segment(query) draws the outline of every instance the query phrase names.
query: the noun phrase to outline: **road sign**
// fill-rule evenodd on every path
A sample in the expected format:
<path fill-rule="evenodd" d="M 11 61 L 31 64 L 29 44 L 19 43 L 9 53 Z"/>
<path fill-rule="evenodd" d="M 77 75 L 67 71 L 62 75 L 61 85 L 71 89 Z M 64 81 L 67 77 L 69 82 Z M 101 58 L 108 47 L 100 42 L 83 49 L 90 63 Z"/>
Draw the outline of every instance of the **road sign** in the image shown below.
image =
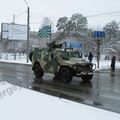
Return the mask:
<path fill-rule="evenodd" d="M 97 47 L 97 59 L 98 67 L 99 69 L 99 65 L 100 55 L 100 41 L 101 43 L 100 39 L 101 41 L 105 36 L 105 32 L 103 31 L 94 31 L 93 34 L 93 36 L 96 40 L 98 46 Z"/>
<path fill-rule="evenodd" d="M 43 27 L 39 30 L 38 35 L 38 36 L 42 38 L 46 37 L 50 37 L 51 35 L 51 25 L 48 25 Z"/>
<path fill-rule="evenodd" d="M 66 48 L 77 48 L 75 49 L 79 48 L 82 48 L 82 46 L 83 48 L 82 43 L 74 41 L 66 41 L 65 44 L 66 44 Z"/>
<path fill-rule="evenodd" d="M 104 38 L 105 36 L 105 32 L 103 31 L 94 31 L 93 33 L 93 37 L 96 38 L 100 39 L 98 38 Z"/>
<path fill-rule="evenodd" d="M 1 34 L 2 38 L 1 36 L 2 39 L 15 40 L 27 40 L 27 26 L 25 25 L 20 24 L 6 23 L 2 23 L 1 26 Z"/>

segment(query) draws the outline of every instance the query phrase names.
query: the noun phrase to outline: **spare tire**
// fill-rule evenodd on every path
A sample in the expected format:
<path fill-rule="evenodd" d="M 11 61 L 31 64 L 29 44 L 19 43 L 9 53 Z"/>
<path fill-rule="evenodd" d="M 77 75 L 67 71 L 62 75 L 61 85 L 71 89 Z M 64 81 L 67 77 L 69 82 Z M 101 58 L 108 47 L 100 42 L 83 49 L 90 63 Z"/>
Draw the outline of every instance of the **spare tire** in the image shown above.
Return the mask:
<path fill-rule="evenodd" d="M 30 52 L 29 57 L 29 58 L 32 63 L 32 58 L 33 52 L 34 51 Z"/>

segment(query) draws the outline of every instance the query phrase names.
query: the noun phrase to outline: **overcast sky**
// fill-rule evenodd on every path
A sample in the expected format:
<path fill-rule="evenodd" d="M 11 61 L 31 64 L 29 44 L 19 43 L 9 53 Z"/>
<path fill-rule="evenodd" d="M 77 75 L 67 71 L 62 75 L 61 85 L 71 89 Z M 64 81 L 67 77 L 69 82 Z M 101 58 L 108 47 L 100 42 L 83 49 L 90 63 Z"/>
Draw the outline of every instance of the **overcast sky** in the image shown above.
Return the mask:
<path fill-rule="evenodd" d="M 88 16 L 98 14 L 107 13 L 111 12 L 120 11 L 120 0 L 25 0 L 27 1 L 30 8 L 30 24 L 31 30 L 35 30 L 38 31 L 40 24 L 44 17 L 50 17 L 53 22 L 54 22 L 60 17 L 66 16 L 70 18 L 73 13 L 79 13 L 83 15 L 84 16 Z M 0 23 L 9 23 L 13 21 L 13 15 L 14 13 L 16 17 L 15 22 L 21 24 L 26 24 L 27 15 L 25 11 L 27 10 L 27 6 L 24 0 L 0 0 Z M 120 12 L 119 14 L 115 14 L 102 16 L 90 17 L 87 18 L 88 22 L 88 25 L 91 27 L 98 28 L 113 20 L 115 20 L 118 22 L 120 19 Z"/>

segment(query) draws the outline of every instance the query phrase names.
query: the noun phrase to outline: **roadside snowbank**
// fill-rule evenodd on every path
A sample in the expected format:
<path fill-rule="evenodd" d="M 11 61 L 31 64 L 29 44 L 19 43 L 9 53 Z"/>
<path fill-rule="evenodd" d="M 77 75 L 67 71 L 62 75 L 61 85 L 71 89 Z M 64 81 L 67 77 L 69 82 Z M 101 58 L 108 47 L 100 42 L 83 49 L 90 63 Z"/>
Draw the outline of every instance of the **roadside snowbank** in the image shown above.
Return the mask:
<path fill-rule="evenodd" d="M 0 56 L 0 62 L 13 63 L 24 64 L 29 65 L 27 64 L 31 65 L 31 63 L 29 60 L 28 64 L 26 58 L 28 56 L 26 54 L 22 54 L 16 53 L 16 60 L 13 59 L 15 58 L 14 54 L 10 53 L 6 54 L 5 53 L 1 53 Z M 95 70 L 105 69 L 110 69 L 111 60 L 104 60 L 104 56 L 102 56 L 99 64 L 99 69 L 98 68 Z M 116 68 L 120 68 L 120 61 L 116 61 Z M 95 63 L 97 67 L 97 63 L 96 58 L 95 57 L 93 60 L 93 63 Z M 88 60 L 88 58 L 86 57 L 83 59 Z M 8 60 L 6 60 L 7 57 Z"/>
<path fill-rule="evenodd" d="M 13 63 L 24 64 L 28 65 L 26 64 L 30 65 L 33 64 L 29 61 L 28 63 L 26 63 L 26 59 L 16 60 L 6 60 L 0 59 L 0 62 Z M 111 61 L 109 60 L 100 60 L 99 67 L 99 69 L 110 69 Z M 120 61 L 116 61 L 116 68 L 120 68 Z M 94 59 L 92 63 L 95 63 L 97 68 L 97 61 L 95 60 Z M 98 68 L 97 69 L 98 71 Z"/>
<path fill-rule="evenodd" d="M 100 60 L 99 67 L 99 69 L 110 69 L 111 67 L 111 60 Z M 120 68 L 120 61 L 116 61 L 116 65 L 115 66 L 116 68 Z M 96 68 L 97 66 L 97 61 L 96 60 L 92 60 L 94 61 L 92 62 L 96 64 Z"/>

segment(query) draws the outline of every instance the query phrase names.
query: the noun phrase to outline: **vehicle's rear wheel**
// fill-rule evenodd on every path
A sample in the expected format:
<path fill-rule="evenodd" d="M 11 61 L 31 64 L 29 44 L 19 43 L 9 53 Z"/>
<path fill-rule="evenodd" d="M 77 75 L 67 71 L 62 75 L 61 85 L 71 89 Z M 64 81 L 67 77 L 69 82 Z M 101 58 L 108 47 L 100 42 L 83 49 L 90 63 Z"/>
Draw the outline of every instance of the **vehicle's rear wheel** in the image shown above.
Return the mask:
<path fill-rule="evenodd" d="M 62 67 L 61 69 L 60 67 L 59 75 L 60 81 L 67 83 L 72 81 L 73 75 L 71 70 L 67 67 Z"/>
<path fill-rule="evenodd" d="M 35 63 L 34 67 L 33 71 L 34 69 L 34 73 L 35 77 L 39 79 L 42 78 L 44 73 L 39 63 Z"/>
<path fill-rule="evenodd" d="M 87 81 L 91 80 L 93 77 L 93 75 L 82 75 L 81 78 L 82 80 Z"/>

